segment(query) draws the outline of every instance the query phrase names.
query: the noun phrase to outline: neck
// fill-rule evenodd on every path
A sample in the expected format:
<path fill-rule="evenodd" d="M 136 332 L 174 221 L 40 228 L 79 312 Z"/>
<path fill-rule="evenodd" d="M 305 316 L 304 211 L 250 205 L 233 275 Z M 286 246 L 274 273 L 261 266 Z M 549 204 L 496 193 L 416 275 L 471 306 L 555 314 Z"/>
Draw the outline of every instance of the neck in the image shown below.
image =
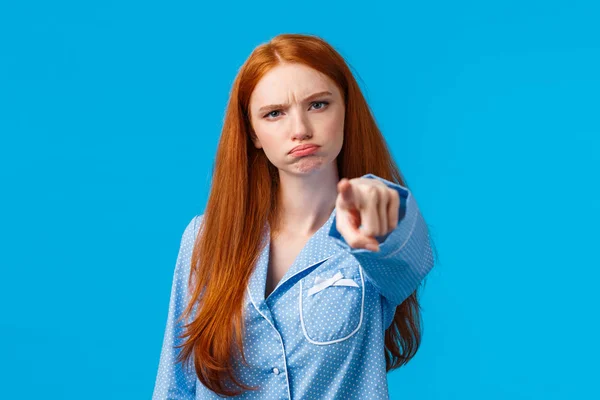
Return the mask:
<path fill-rule="evenodd" d="M 320 229 L 330 216 L 334 209 L 337 196 L 338 171 L 334 163 L 331 168 L 327 168 L 302 176 L 289 174 L 280 170 L 279 175 L 280 182 L 278 195 L 279 215 L 277 226 L 277 232 L 290 232 L 296 235 L 310 236 Z"/>

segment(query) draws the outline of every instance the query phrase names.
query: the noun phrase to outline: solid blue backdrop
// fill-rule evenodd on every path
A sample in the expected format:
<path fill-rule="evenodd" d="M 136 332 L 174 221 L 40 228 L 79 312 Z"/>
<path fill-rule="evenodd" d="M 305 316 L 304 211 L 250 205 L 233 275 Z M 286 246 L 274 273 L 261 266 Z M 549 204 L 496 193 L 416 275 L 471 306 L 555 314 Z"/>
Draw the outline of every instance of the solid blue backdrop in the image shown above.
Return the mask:
<path fill-rule="evenodd" d="M 597 382 L 599 352 L 597 230 L 599 219 L 600 100 L 600 12 L 596 2 L 509 1 L 482 2 L 466 1 L 378 2 L 352 5 L 344 1 L 232 4 L 157 1 L 47 2 L 35 1 L 3 2 L 0 8 L 0 175 L 2 191 L 0 213 L 0 305 L 0 397 L 8 399 L 148 399 L 152 392 L 165 325 L 172 275 L 181 234 L 192 216 L 203 212 L 208 194 L 212 165 L 232 80 L 254 47 L 283 32 L 317 34 L 331 43 L 351 64 L 397 161 L 428 222 L 440 259 L 422 290 L 424 333 L 422 347 L 412 362 L 388 375 L 391 399 L 539 399 L 600 398 Z"/>

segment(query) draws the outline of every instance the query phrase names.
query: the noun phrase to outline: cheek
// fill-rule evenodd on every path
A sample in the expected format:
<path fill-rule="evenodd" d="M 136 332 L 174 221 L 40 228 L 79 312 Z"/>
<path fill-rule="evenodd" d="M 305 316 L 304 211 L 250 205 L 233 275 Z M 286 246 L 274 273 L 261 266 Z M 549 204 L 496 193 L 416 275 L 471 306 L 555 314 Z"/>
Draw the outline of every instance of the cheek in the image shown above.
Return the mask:
<path fill-rule="evenodd" d="M 276 144 L 278 136 L 276 130 L 272 124 L 257 123 L 254 127 L 254 131 L 260 142 L 263 147 L 271 147 Z"/>
<path fill-rule="evenodd" d="M 259 139 L 263 150 L 269 159 L 277 158 L 280 157 L 281 149 L 285 148 L 286 145 L 283 140 L 284 138 L 279 131 L 279 134 L 273 127 L 263 128 L 259 131 L 255 131 Z"/>
<path fill-rule="evenodd" d="M 325 130 L 328 136 L 328 141 L 337 143 L 341 143 L 343 141 L 344 123 L 344 115 L 343 111 L 338 113 L 327 121 L 327 125 Z"/>

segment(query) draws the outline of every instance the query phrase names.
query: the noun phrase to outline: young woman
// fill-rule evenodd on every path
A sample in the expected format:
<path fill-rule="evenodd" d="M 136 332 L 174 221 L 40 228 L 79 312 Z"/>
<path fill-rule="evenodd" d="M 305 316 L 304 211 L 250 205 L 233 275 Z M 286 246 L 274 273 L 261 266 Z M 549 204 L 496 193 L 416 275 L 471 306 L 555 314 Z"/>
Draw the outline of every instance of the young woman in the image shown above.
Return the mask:
<path fill-rule="evenodd" d="M 204 214 L 193 217 L 183 233 L 173 280 L 168 317 L 153 399 L 217 399 L 226 396 L 248 399 L 388 399 L 386 373 L 410 361 L 420 345 L 420 316 L 416 290 L 434 264 L 429 231 L 414 197 L 406 186 L 358 86 L 343 58 L 324 40 L 310 35 L 282 34 L 255 49 L 239 71 L 233 85 L 217 152 L 210 194 Z"/>

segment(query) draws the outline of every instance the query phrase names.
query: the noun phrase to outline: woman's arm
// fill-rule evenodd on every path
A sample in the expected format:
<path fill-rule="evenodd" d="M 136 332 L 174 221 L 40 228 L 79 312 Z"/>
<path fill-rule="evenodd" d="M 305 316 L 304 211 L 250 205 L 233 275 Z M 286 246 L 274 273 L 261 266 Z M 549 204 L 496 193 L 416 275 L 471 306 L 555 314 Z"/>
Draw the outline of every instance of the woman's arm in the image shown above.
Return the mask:
<path fill-rule="evenodd" d="M 414 292 L 422 280 L 432 268 L 434 263 L 427 225 L 411 192 L 405 187 L 376 176 L 372 174 L 366 174 L 363 178 L 377 179 L 399 192 L 401 198 L 398 224 L 395 229 L 383 237 L 377 237 L 380 251 L 376 252 L 365 249 L 351 248 L 337 229 L 335 217 L 330 230 L 329 235 L 336 240 L 337 244 L 352 254 L 362 266 L 368 280 L 377 288 L 379 292 L 395 305 L 402 303 L 410 294 Z"/>
<path fill-rule="evenodd" d="M 172 282 L 168 314 L 156 380 L 152 400 L 167 399 L 195 399 L 196 374 L 191 364 L 185 368 L 180 363 L 176 363 L 176 359 L 181 350 L 173 346 L 182 344 L 184 340 L 179 338 L 183 331 L 184 321 L 177 322 L 187 304 L 188 298 L 187 294 L 191 255 L 199 221 L 200 216 L 195 216 L 188 224 L 182 236 Z"/>

